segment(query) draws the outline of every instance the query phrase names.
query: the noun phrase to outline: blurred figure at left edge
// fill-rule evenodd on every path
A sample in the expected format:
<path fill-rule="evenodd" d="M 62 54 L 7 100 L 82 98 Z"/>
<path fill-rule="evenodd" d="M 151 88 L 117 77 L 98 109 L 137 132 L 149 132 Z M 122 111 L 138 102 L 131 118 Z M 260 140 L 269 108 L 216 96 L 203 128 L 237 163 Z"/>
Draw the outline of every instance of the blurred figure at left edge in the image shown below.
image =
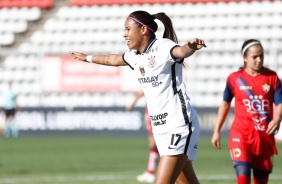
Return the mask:
<path fill-rule="evenodd" d="M 14 120 L 15 115 L 20 109 L 17 102 L 17 96 L 18 96 L 17 92 L 13 90 L 11 81 L 9 81 L 8 84 L 8 89 L 4 91 L 2 97 L 4 101 L 4 118 L 3 116 L 4 129 L 2 133 L 5 138 L 13 137 L 16 138 L 19 136 L 19 130 Z"/>

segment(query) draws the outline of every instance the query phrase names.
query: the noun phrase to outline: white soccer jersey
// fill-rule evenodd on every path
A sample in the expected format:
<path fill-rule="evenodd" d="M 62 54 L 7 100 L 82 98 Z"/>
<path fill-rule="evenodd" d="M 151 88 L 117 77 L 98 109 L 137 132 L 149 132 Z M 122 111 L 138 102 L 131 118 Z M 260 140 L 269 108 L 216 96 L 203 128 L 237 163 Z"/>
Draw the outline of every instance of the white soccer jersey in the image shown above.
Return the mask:
<path fill-rule="evenodd" d="M 182 70 L 182 64 L 184 59 L 176 59 L 172 57 L 172 48 L 177 47 L 177 44 L 169 39 L 161 38 L 163 39 L 158 39 L 152 40 L 145 50 L 145 52 L 140 54 L 135 50 L 127 51 L 123 56 L 124 61 L 133 69 L 144 93 L 146 99 L 148 110 L 152 123 L 152 129 L 154 134 L 158 134 L 165 133 L 172 129 L 185 125 L 197 118 L 197 112 L 189 105 L 189 98 L 186 93 L 185 84 L 183 83 Z"/>

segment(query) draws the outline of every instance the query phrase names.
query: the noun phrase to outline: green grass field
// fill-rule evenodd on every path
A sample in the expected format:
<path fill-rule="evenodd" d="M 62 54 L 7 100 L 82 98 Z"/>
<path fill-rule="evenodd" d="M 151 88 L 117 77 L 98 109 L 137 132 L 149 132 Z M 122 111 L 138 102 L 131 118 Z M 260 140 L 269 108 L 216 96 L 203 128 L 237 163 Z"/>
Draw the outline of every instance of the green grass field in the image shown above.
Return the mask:
<path fill-rule="evenodd" d="M 135 176 L 143 172 L 146 166 L 148 150 L 146 137 L 117 137 L 111 136 L 107 137 L 97 136 L 64 136 L 60 137 L 56 136 L 53 137 L 49 136 L 29 137 L 25 136 L 18 139 L 6 139 L 0 138 L 0 184 L 96 184 L 137 184 Z M 199 148 L 198 157 L 194 164 L 195 169 L 202 184 L 228 184 L 235 183 L 235 176 L 230 159 L 226 141 L 222 143 L 223 149 L 219 151 L 214 149 L 210 143 L 209 138 L 201 138 Z M 269 184 L 282 184 L 282 156 L 280 155 L 275 157 L 274 161 L 275 165 Z M 282 143 L 277 143 L 278 149 L 282 154 Z"/>

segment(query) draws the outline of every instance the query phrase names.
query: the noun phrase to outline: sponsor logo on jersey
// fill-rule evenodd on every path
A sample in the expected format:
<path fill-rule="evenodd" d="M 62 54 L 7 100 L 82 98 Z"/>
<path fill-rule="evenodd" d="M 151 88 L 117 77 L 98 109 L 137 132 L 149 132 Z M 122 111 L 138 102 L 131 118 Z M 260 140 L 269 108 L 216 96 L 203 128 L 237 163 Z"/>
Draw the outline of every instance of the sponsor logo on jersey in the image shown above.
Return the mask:
<path fill-rule="evenodd" d="M 252 117 L 252 119 L 255 125 L 255 129 L 261 131 L 265 131 L 266 129 L 265 125 L 262 124 L 263 121 L 267 119 L 267 117 L 265 116 L 259 117 L 261 116 L 254 116 L 256 117 Z"/>
<path fill-rule="evenodd" d="M 246 109 L 247 112 L 251 114 L 255 129 L 259 131 L 265 131 L 266 129 L 266 125 L 263 124 L 263 122 L 269 123 L 268 116 L 268 114 L 271 109 L 272 105 L 269 100 L 263 98 L 263 95 L 251 95 L 250 94 L 249 99 L 243 99 L 243 104 L 245 105 Z"/>
<path fill-rule="evenodd" d="M 233 138 L 232 141 L 235 142 L 240 142 L 240 139 L 238 138 Z"/>
<path fill-rule="evenodd" d="M 252 88 L 252 86 L 239 86 L 239 89 L 242 90 L 251 90 Z"/>
<path fill-rule="evenodd" d="M 256 116 L 251 118 L 253 119 L 253 120 L 255 124 L 261 124 L 263 120 L 264 120 L 268 117 L 262 117 Z"/>
<path fill-rule="evenodd" d="M 146 77 L 142 78 L 138 78 L 139 83 L 141 84 L 146 83 L 151 83 L 159 81 L 158 80 L 158 75 L 156 76 Z M 140 71 L 142 75 L 143 75 L 141 71 L 141 68 Z M 145 70 L 144 73 L 145 75 Z M 144 68 L 143 69 L 144 71 Z"/>
<path fill-rule="evenodd" d="M 158 81 L 158 75 L 156 76 L 146 77 L 142 78 L 138 78 L 138 82 L 141 84 L 151 83 L 152 85 L 152 87 L 157 87 L 161 85 L 162 85 L 163 82 L 162 81 Z M 144 74 L 145 76 L 145 70 L 143 74 L 140 67 L 140 71 L 142 75 Z"/>
<path fill-rule="evenodd" d="M 162 114 L 150 116 L 151 120 L 154 121 L 162 119 L 165 119 L 168 115 L 168 113 L 162 113 Z"/>
<path fill-rule="evenodd" d="M 262 87 L 263 91 L 266 93 L 268 93 L 270 89 L 270 86 L 268 84 L 264 84 Z"/>
<path fill-rule="evenodd" d="M 177 149 L 177 147 L 170 147 L 169 145 L 168 149 Z"/>
<path fill-rule="evenodd" d="M 236 148 L 232 149 L 232 154 L 233 158 L 237 158 L 241 156 L 241 150 L 239 148 Z"/>
<path fill-rule="evenodd" d="M 166 120 L 159 120 L 161 121 L 157 121 L 153 123 L 155 127 L 156 126 L 162 125 L 166 124 Z"/>
<path fill-rule="evenodd" d="M 147 59 L 149 60 L 148 66 L 152 68 L 156 65 L 155 56 L 151 56 Z"/>
<path fill-rule="evenodd" d="M 263 95 L 251 95 L 250 94 L 249 99 L 244 99 L 242 100 L 244 105 L 245 105 L 247 112 L 253 114 L 265 114 L 269 112 L 272 104 L 270 104 L 269 100 L 265 99 L 263 99 Z"/>
<path fill-rule="evenodd" d="M 154 126 L 157 126 L 166 124 L 166 118 L 168 115 L 168 113 L 164 113 L 160 114 L 151 116 L 150 117 L 152 121 Z"/>
<path fill-rule="evenodd" d="M 151 47 L 150 52 L 152 52 L 158 51 L 158 46 L 154 47 L 156 48 L 152 48 Z"/>
<path fill-rule="evenodd" d="M 145 74 L 145 70 L 143 66 L 140 66 L 139 68 L 140 72 L 144 77 Z"/>

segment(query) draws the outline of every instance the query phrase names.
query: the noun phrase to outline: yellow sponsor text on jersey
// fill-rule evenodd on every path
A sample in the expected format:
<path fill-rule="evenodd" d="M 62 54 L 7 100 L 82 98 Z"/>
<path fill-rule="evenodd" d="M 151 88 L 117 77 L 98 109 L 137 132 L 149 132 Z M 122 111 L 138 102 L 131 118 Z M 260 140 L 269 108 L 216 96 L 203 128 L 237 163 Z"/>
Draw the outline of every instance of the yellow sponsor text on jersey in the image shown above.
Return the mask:
<path fill-rule="evenodd" d="M 252 86 L 240 86 L 239 89 L 242 90 L 251 90 L 252 88 Z"/>

